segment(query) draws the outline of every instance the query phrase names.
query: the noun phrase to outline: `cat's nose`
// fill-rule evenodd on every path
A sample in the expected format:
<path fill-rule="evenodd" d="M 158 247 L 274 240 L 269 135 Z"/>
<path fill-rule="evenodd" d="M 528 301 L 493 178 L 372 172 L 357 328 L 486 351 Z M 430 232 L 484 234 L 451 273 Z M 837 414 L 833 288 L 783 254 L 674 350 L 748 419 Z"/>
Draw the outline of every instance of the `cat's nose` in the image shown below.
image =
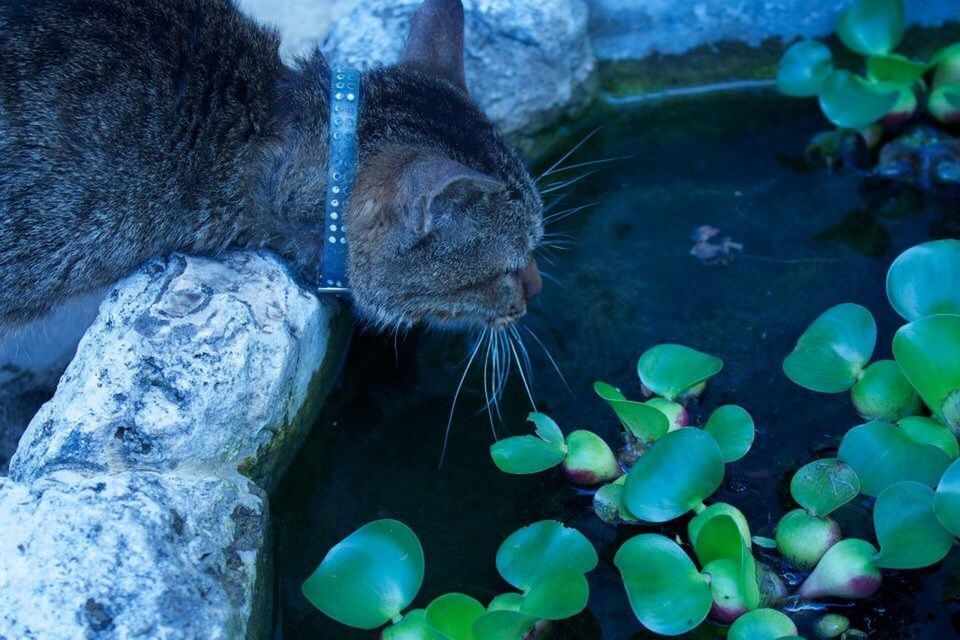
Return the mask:
<path fill-rule="evenodd" d="M 528 301 L 539 295 L 542 289 L 542 279 L 535 259 L 531 258 L 525 267 L 518 272 L 518 278 L 523 292 L 524 300 Z"/>

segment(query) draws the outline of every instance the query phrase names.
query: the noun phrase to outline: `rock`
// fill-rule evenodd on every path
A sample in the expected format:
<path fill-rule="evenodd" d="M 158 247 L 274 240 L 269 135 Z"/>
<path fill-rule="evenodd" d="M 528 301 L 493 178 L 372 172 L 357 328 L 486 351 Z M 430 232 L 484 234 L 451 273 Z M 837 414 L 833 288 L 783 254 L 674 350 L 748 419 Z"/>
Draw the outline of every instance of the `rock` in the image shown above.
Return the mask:
<path fill-rule="evenodd" d="M 491 118 L 508 135 L 515 139 L 535 134 L 588 104 L 594 97 L 595 63 L 587 32 L 588 14 L 585 0 L 533 0 L 522 2 L 507 0 L 465 0 L 466 38 L 466 74 L 471 93 Z M 339 21 L 324 41 L 322 48 L 333 62 L 365 68 L 398 61 L 404 48 L 411 15 L 421 0 L 396 0 L 388 3 L 372 2 L 361 4 Z"/>
<path fill-rule="evenodd" d="M 282 57 L 288 61 L 297 56 L 308 53 L 319 45 L 336 21 L 360 4 L 360 0 L 239 0 L 237 4 L 240 9 L 263 24 L 269 25 L 278 29 L 282 38 L 280 50 Z"/>
<path fill-rule="evenodd" d="M 298 286 L 278 260 L 267 254 L 241 252 L 226 254 L 219 260 L 175 255 L 165 260 L 154 260 L 108 293 L 97 320 L 86 333 L 54 396 L 32 419 L 10 464 L 10 477 L 28 483 L 59 469 L 82 469 L 88 472 L 111 473 L 134 469 L 209 474 L 235 473 L 239 469 L 268 491 L 303 438 L 341 360 L 347 322 L 336 301 L 318 299 Z"/>
<path fill-rule="evenodd" d="M 837 16 L 852 0 L 834 0 L 812 3 L 807 0 L 701 0 L 694 2 L 615 0 L 590 0 L 590 31 L 597 56 L 603 60 L 640 59 L 655 54 L 681 54 L 697 47 L 723 41 L 740 41 L 755 46 L 766 38 L 775 37 L 787 39 L 802 36 L 822 36 L 834 31 Z M 907 18 L 911 24 L 937 25 L 956 18 L 955 8 L 948 3 L 919 0 L 906 0 Z"/>
<path fill-rule="evenodd" d="M 58 379 L 72 358 L 80 338 L 93 321 L 106 290 L 100 290 L 71 299 L 35 321 L 13 328 L 0 327 L 0 475 L 6 475 L 9 461 L 25 428 L 40 406 L 53 395 Z"/>
<path fill-rule="evenodd" d="M 241 479 L 204 478 L 147 472 L 133 472 L 87 477 L 63 470 L 28 486 L 0 477 L 0 638 L 29 640 L 128 639 L 172 640 L 266 637 L 266 604 L 272 585 L 257 582 L 270 578 L 257 568 L 269 560 L 270 549 L 266 544 L 267 510 L 264 500 Z"/>
<path fill-rule="evenodd" d="M 885 144 L 881 149 L 874 174 L 879 177 L 909 184 L 926 189 L 960 189 L 960 138 L 951 137 L 931 127 L 918 126 Z"/>

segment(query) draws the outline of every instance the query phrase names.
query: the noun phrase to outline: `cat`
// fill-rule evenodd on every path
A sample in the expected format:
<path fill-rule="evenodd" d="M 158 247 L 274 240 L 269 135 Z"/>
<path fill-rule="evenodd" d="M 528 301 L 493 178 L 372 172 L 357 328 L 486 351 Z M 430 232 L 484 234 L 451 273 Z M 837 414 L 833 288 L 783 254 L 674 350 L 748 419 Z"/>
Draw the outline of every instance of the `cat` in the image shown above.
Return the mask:
<path fill-rule="evenodd" d="M 326 238 L 323 227 L 328 147 L 330 67 L 318 51 L 287 66 L 278 55 L 279 35 L 242 15 L 229 0 L 0 0 L 0 327 L 31 321 L 67 299 L 114 283 L 152 257 L 178 252 L 213 255 L 231 248 L 266 248 L 283 257 L 303 283 L 314 285 Z M 402 62 L 362 73 L 358 176 L 344 217 L 352 298 L 359 317 L 382 329 L 426 324 L 504 329 L 520 318 L 542 285 L 533 253 L 543 238 L 542 201 L 521 159 L 470 98 L 463 70 L 464 13 L 460 0 L 426 0 L 416 9 Z"/>

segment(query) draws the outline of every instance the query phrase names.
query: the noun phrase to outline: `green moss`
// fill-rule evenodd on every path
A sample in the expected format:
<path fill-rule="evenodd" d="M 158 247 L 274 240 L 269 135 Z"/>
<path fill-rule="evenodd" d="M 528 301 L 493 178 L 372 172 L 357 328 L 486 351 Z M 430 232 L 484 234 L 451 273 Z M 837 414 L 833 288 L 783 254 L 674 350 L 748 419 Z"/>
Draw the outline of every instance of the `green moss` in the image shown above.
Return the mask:
<path fill-rule="evenodd" d="M 249 478 L 269 493 L 274 489 L 312 427 L 315 423 L 328 394 L 337 380 L 348 350 L 348 346 L 353 324 L 349 313 L 344 308 L 335 313 L 330 320 L 329 334 L 326 354 L 322 365 L 312 377 L 303 403 L 295 415 L 288 415 L 284 423 L 265 446 L 261 447 L 254 456 L 246 459 L 238 466 L 238 471 Z"/>

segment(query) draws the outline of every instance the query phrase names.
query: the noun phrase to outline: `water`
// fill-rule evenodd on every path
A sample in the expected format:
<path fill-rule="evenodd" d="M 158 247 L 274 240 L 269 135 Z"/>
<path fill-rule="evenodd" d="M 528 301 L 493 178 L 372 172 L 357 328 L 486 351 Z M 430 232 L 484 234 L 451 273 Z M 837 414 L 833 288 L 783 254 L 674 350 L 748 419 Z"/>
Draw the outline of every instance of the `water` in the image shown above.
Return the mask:
<path fill-rule="evenodd" d="M 526 321 L 549 348 L 574 393 L 570 395 L 537 345 L 528 339 L 533 364 L 535 401 L 567 431 L 588 426 L 615 443 L 619 426 L 590 388 L 600 378 L 637 397 L 636 359 L 645 348 L 660 342 L 681 342 L 722 357 L 726 365 L 692 415 L 700 421 L 721 403 L 740 403 L 752 413 L 758 426 L 757 444 L 745 459 L 727 467 L 726 482 L 714 500 L 730 501 L 746 513 L 756 534 L 772 536 L 773 523 L 792 506 L 787 485 L 794 469 L 814 458 L 832 454 L 845 430 L 858 423 L 846 395 L 827 396 L 798 389 L 781 374 L 781 361 L 810 320 L 828 307 L 847 300 L 864 304 L 876 314 L 880 330 L 879 357 L 889 357 L 889 341 L 898 324 L 884 297 L 883 282 L 888 263 L 903 249 L 929 238 L 957 234 L 958 203 L 862 186 L 859 176 L 797 171 L 790 159 L 823 124 L 813 105 L 756 91 L 618 108 L 597 116 L 608 124 L 575 156 L 578 161 L 631 154 L 578 183 L 563 206 L 597 202 L 596 206 L 548 229 L 576 237 L 577 244 L 540 262 L 544 270 L 563 284 L 548 282 Z M 309 608 L 298 588 L 332 545 L 366 522 L 383 517 L 399 518 L 417 531 L 427 555 L 426 579 L 416 607 L 447 591 L 463 591 L 484 601 L 508 588 L 495 572 L 494 555 L 503 538 L 518 527 L 543 518 L 558 518 L 584 531 L 597 545 L 602 563 L 591 576 L 590 610 L 561 626 L 556 638 L 617 640 L 649 638 L 632 616 L 611 561 L 618 545 L 638 530 L 616 531 L 600 523 L 588 510 L 590 500 L 549 472 L 535 476 L 508 476 L 496 470 L 487 454 L 492 438 L 479 374 L 469 377 L 459 403 L 445 464 L 438 468 L 447 412 L 469 346 L 465 338 L 417 334 L 403 338 L 357 335 L 342 382 L 273 501 L 277 525 L 278 627 L 283 638 L 371 638 L 373 633 L 349 631 Z M 852 608 L 837 607 L 875 639 L 946 638 L 960 634 L 960 553 L 930 571 L 889 573 L 879 595 Z M 726 264 L 707 265 L 689 254 L 695 228 L 710 224 L 744 247 Z M 504 397 L 499 436 L 528 432 L 524 418 L 530 407 L 516 376 Z M 838 513 L 847 535 L 870 535 L 866 509 L 857 503 Z M 697 637 L 721 638 L 719 631 L 708 629 Z M 661 531 L 682 530 L 683 521 Z M 798 616 L 802 626 L 815 616 Z"/>

